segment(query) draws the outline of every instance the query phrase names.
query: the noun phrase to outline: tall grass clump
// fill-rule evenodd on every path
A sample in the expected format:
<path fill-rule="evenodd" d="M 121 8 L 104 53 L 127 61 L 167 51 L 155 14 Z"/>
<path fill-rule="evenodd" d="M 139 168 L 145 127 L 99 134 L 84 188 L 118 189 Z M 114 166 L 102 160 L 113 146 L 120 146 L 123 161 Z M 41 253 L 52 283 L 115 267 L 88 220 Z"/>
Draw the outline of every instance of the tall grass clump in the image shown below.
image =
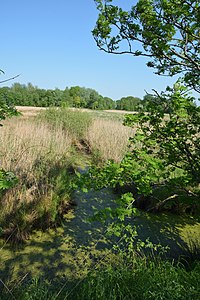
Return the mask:
<path fill-rule="evenodd" d="M 49 125 L 53 127 L 60 127 L 70 133 L 71 137 L 76 140 L 80 140 L 84 139 L 85 134 L 92 121 L 92 119 L 91 114 L 81 111 L 77 110 L 75 111 L 71 109 L 65 108 L 50 108 L 46 110 L 41 112 L 38 117 L 41 120 L 48 122 Z"/>
<path fill-rule="evenodd" d="M 128 141 L 129 137 L 133 135 L 133 129 L 123 126 L 121 122 L 116 120 L 110 120 L 98 118 L 94 120 L 90 127 L 88 129 L 86 138 L 91 148 L 92 153 L 98 153 L 102 160 L 105 161 L 111 159 L 117 162 L 120 162 L 128 148 Z"/>
<path fill-rule="evenodd" d="M 25 239 L 33 228 L 40 227 L 45 228 L 55 223 L 59 216 L 61 216 L 65 210 L 69 209 L 70 199 L 70 177 L 71 163 L 70 152 L 72 139 L 68 132 L 63 130 L 61 126 L 51 128 L 45 123 L 27 119 L 13 119 L 6 122 L 0 131 L 0 158 L 1 168 L 14 173 L 18 179 L 18 184 L 14 187 L 7 190 L 1 191 L 0 210 L 0 220 L 1 234 L 5 236 L 12 236 L 12 239 L 17 241 Z"/>

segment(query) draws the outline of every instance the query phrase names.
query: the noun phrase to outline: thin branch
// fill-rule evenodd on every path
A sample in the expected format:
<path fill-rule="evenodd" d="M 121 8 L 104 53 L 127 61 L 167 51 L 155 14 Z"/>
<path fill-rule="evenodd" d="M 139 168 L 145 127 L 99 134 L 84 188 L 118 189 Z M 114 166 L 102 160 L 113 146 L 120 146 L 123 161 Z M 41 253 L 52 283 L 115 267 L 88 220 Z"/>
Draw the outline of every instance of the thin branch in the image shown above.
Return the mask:
<path fill-rule="evenodd" d="M 192 64 L 196 66 L 199 71 L 200 69 L 200 65 L 196 62 L 190 57 L 185 53 L 184 52 L 185 56 L 183 55 L 182 55 L 176 51 L 174 50 L 176 49 L 171 48 L 170 49 L 174 54 L 175 55 L 184 60 L 186 60 L 186 59 L 192 63 Z M 179 62 L 179 64 L 184 64 L 181 62 Z"/>
<path fill-rule="evenodd" d="M 118 54 L 131 54 L 135 56 L 138 56 L 137 52 L 129 51 L 114 51 L 109 49 L 109 44 L 105 42 L 104 43 L 107 48 L 106 50 L 100 43 L 99 43 L 97 38 L 95 38 L 95 40 L 99 49 L 107 53 Z M 149 57 L 153 57 L 153 55 L 151 54 L 140 53 L 140 56 Z"/>
<path fill-rule="evenodd" d="M 147 212 L 151 212 L 156 211 L 156 212 L 161 210 L 167 202 L 178 197 L 179 195 L 177 194 L 173 194 L 175 195 L 170 196 L 158 203 L 153 207 L 148 209 Z"/>
<path fill-rule="evenodd" d="M 22 74 L 19 74 L 11 78 L 1 81 L 0 80 L 0 84 L 6 82 L 13 80 L 21 75 Z"/>
<path fill-rule="evenodd" d="M 17 300 L 12 293 L 6 284 L 0 279 L 0 281 L 3 285 L 9 294 L 10 294 L 13 299 Z"/>

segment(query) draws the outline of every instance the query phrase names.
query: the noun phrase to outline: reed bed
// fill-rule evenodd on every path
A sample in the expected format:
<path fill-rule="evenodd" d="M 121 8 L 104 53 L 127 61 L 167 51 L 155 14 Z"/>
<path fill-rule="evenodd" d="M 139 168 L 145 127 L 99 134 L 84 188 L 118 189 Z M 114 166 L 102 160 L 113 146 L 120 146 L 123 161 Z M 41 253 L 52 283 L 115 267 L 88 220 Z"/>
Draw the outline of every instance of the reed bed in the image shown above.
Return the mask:
<path fill-rule="evenodd" d="M 18 180 L 17 185 L 10 189 L 4 191 L 0 190 L 0 221 L 3 234 L 7 236 L 16 231 L 17 235 L 13 235 L 16 240 L 26 239 L 29 233 L 34 228 L 46 228 L 56 223 L 56 220 L 66 212 L 72 202 L 70 198 L 71 192 L 73 188 L 71 184 L 74 169 L 83 158 L 89 161 L 92 158 L 95 163 L 100 163 L 110 159 L 119 162 L 128 148 L 128 139 L 134 131 L 130 128 L 126 127 L 118 120 L 110 120 L 103 118 L 98 118 L 86 112 L 74 111 L 62 109 L 48 109 L 43 111 L 36 117 L 26 118 L 22 117 L 6 120 L 0 130 L 0 168 L 14 173 Z"/>
<path fill-rule="evenodd" d="M 70 199 L 70 192 L 68 187 L 70 181 L 68 169 L 71 168 L 70 155 L 71 143 L 72 141 L 70 135 L 60 127 L 51 128 L 46 124 L 42 122 L 37 122 L 33 119 L 19 119 L 15 118 L 5 122 L 0 131 L 0 168 L 13 172 L 18 179 L 18 184 L 13 188 L 5 191 L 1 191 L 0 212 L 0 221 L 3 235 L 8 236 L 12 235 L 12 238 L 17 241 L 26 239 L 30 231 L 36 227 L 48 227 L 56 221 L 57 217 L 69 207 Z M 64 192 L 62 185 L 66 186 Z"/>
<path fill-rule="evenodd" d="M 115 160 L 113 161 L 119 162 L 122 158 L 128 148 L 128 141 L 129 137 L 133 135 L 133 129 L 126 127 L 120 122 L 118 121 L 102 119 L 99 118 L 94 120 L 90 127 L 88 129 L 86 136 L 86 138 L 91 148 L 91 152 L 93 153 L 97 152 L 103 161 L 110 159 Z"/>
<path fill-rule="evenodd" d="M 0 163 L 2 168 L 13 171 L 13 172 L 21 170 L 30 172 L 31 171 L 36 160 L 40 157 L 49 157 L 53 160 L 58 159 L 64 156 L 68 153 L 71 146 L 72 139 L 66 130 L 64 132 L 60 125 L 53 129 L 51 128 L 47 124 L 28 119 L 23 120 L 21 119 L 11 119 L 4 124 L 0 131 L 0 142 L 1 146 L 0 153 Z"/>

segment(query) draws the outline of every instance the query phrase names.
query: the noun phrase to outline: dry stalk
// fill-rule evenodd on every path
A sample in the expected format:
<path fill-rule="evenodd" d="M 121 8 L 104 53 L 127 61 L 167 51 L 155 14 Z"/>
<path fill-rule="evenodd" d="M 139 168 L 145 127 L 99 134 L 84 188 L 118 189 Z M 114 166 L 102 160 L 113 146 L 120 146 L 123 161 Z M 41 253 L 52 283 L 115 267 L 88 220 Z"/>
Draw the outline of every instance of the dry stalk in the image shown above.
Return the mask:
<path fill-rule="evenodd" d="M 109 120 L 101 119 L 96 119 L 92 124 L 89 129 L 87 133 L 86 138 L 91 147 L 92 151 L 99 151 L 100 154 L 103 160 L 112 159 L 118 163 L 122 158 L 127 149 L 128 141 L 129 137 L 133 134 L 133 129 L 124 126 L 118 121 Z"/>

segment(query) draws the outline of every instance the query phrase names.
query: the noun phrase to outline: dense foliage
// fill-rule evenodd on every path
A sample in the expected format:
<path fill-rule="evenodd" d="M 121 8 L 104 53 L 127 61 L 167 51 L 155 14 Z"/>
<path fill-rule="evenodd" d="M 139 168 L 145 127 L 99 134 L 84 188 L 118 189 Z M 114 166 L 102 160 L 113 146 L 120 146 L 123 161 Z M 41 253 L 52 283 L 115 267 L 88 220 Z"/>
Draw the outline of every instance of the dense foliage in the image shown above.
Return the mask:
<path fill-rule="evenodd" d="M 105 184 L 116 185 L 118 180 L 121 186 L 133 182 L 137 192 L 146 195 L 152 194 L 154 186 L 160 184 L 166 186 L 171 184 L 171 193 L 180 200 L 180 195 L 175 192 L 180 188 L 186 192 L 188 202 L 199 200 L 199 177 L 200 167 L 199 163 L 200 151 L 199 129 L 200 115 L 199 107 L 195 106 L 195 99 L 188 94 L 188 87 L 199 91 L 200 68 L 199 47 L 199 8 L 198 1 L 190 1 L 180 0 L 175 2 L 170 0 L 163 1 L 159 0 L 140 0 L 127 11 L 113 4 L 113 0 L 95 0 L 99 14 L 96 26 L 92 32 L 99 48 L 107 52 L 122 54 L 126 53 L 138 56 L 146 56 L 153 59 L 146 65 L 156 68 L 159 75 L 167 74 L 171 76 L 178 74 L 182 74 L 182 79 L 175 84 L 173 88 L 169 88 L 160 94 L 148 95 L 144 96 L 144 104 L 138 114 L 126 116 L 125 125 L 138 129 L 130 140 L 130 151 L 112 173 L 112 179 Z M 109 168 L 114 166 L 109 163 Z"/>
<path fill-rule="evenodd" d="M 137 111 L 138 109 L 138 105 L 142 103 L 140 98 L 135 97 L 131 96 L 127 96 L 129 97 L 123 97 L 119 100 L 116 101 L 116 109 L 130 111 Z"/>
<path fill-rule="evenodd" d="M 10 105 L 10 104 L 22 106 L 38 106 L 45 107 L 54 106 L 58 107 L 60 106 L 82 108 L 96 109 L 101 110 L 116 109 L 133 110 L 137 109 L 137 104 L 142 100 L 136 97 L 124 97 L 116 102 L 110 98 L 101 96 L 97 91 L 93 89 L 76 86 L 69 88 L 66 87 L 64 91 L 57 88 L 53 90 L 48 89 L 48 90 L 38 88 L 30 83 L 26 85 L 16 83 L 9 87 L 4 87 L 0 88 L 0 102 L 6 105 Z"/>
<path fill-rule="evenodd" d="M 7 118 L 11 117 L 15 115 L 18 115 L 19 114 L 16 110 L 12 104 L 11 106 L 8 102 L 7 104 L 4 98 L 0 98 L 0 126 L 2 126 L 1 121 L 6 119 Z"/>
<path fill-rule="evenodd" d="M 200 156 L 199 139 L 200 109 L 195 104 L 195 99 L 189 95 L 189 87 L 199 91 L 199 47 L 198 49 L 199 39 L 197 27 L 199 19 L 197 1 L 179 1 L 175 3 L 171 1 L 153 1 L 139 0 L 135 6 L 128 12 L 112 4 L 113 0 L 103 1 L 98 0 L 96 5 L 100 12 L 93 34 L 98 46 L 107 52 L 120 54 L 129 53 L 136 56 L 141 55 L 152 57 L 153 61 L 149 62 L 148 66 L 156 68 L 159 75 L 164 74 L 173 75 L 181 73 L 183 77 L 171 88 L 167 87 L 166 92 L 158 94 L 144 96 L 144 104 L 137 114 L 126 116 L 124 124 L 133 128 L 133 135 L 130 139 L 130 149 L 119 164 L 110 161 L 103 167 L 92 167 L 87 174 L 82 176 L 80 182 L 84 187 L 100 189 L 104 187 L 112 187 L 123 195 L 118 201 L 116 210 L 108 208 L 97 214 L 98 219 L 113 217 L 112 232 L 118 236 L 126 236 L 130 251 L 135 247 L 134 238 L 137 233 L 131 222 L 138 211 L 134 207 L 152 211 L 169 210 L 177 213 L 191 213 L 199 215 L 200 181 L 199 175 L 200 171 L 199 160 Z M 137 41 L 141 43 L 139 50 L 132 50 L 132 45 Z M 128 50 L 121 49 L 124 45 L 124 41 L 128 41 Z"/>
<path fill-rule="evenodd" d="M 151 194 L 154 206 L 154 200 L 159 201 L 161 205 L 168 204 L 162 197 L 170 197 L 171 205 L 176 203 L 185 209 L 191 204 L 197 209 L 199 205 L 200 163 L 199 165 L 200 149 L 200 140 L 199 136 L 200 126 L 200 107 L 196 107 L 191 96 L 187 94 L 184 87 L 177 83 L 173 89 L 168 88 L 167 92 L 163 93 L 154 101 L 148 103 L 148 112 L 144 112 L 142 108 L 139 114 L 127 115 L 124 123 L 134 129 L 137 127 L 135 134 L 130 140 L 130 150 L 124 157 L 120 164 L 109 162 L 102 170 L 101 168 L 91 169 L 88 177 L 85 183 L 92 187 L 101 188 L 104 186 L 111 186 L 115 188 L 119 183 L 120 187 L 127 185 L 132 185 L 132 192 L 134 185 L 135 189 L 134 197 L 138 194 L 148 195 L 148 200 Z M 155 192 L 166 187 L 161 198 L 154 199 Z M 170 110 L 169 114 L 165 115 L 165 109 Z M 147 201 L 147 206 L 151 204 Z M 165 190 L 168 186 L 168 192 Z"/>

